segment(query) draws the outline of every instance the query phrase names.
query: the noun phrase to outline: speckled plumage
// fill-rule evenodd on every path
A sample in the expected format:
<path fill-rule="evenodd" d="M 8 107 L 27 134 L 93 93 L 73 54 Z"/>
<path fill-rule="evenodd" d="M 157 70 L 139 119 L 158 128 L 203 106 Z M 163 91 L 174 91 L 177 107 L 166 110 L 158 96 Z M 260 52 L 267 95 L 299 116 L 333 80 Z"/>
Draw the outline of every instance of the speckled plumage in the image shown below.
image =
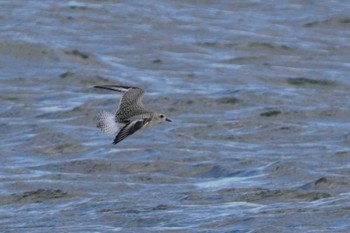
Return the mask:
<path fill-rule="evenodd" d="M 145 127 L 149 126 L 166 121 L 172 121 L 167 119 L 164 114 L 155 112 L 147 109 L 143 106 L 142 101 L 143 96 L 144 92 L 141 88 L 135 87 L 131 87 L 115 85 L 103 85 L 101 86 L 95 86 L 95 88 L 98 88 L 116 91 L 124 93 L 120 101 L 119 106 L 117 110 L 115 116 L 111 113 L 104 111 L 100 112 L 97 117 L 98 122 L 96 127 L 100 128 L 103 133 L 110 135 L 115 133 L 119 131 L 114 140 L 112 144 L 117 144 L 128 136 Z"/>

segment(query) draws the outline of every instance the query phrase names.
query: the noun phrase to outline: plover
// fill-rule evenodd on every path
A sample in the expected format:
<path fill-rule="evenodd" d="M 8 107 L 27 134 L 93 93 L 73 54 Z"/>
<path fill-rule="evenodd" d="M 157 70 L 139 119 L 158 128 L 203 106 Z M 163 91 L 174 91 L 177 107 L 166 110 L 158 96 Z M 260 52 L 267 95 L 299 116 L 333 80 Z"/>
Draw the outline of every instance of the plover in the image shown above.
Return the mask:
<path fill-rule="evenodd" d="M 116 91 L 124 93 L 120 101 L 119 106 L 115 114 L 105 111 L 100 112 L 97 117 L 98 122 L 97 127 L 101 129 L 102 132 L 108 135 L 112 135 L 118 132 L 112 144 L 117 144 L 128 136 L 133 134 L 137 131 L 143 128 L 151 126 L 165 121 L 172 122 L 164 114 L 152 111 L 145 108 L 142 103 L 144 92 L 141 88 L 116 85 L 102 85 L 100 86 L 94 86 L 94 88 L 98 88 Z"/>

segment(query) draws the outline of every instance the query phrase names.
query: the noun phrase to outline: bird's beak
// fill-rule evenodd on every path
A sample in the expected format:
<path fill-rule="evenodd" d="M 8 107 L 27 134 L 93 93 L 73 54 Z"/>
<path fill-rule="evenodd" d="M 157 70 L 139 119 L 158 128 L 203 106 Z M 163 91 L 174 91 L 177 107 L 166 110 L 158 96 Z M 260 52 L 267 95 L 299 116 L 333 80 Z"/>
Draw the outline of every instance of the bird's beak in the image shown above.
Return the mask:
<path fill-rule="evenodd" d="M 168 118 L 164 119 L 169 122 L 171 122 L 173 121 Z"/>

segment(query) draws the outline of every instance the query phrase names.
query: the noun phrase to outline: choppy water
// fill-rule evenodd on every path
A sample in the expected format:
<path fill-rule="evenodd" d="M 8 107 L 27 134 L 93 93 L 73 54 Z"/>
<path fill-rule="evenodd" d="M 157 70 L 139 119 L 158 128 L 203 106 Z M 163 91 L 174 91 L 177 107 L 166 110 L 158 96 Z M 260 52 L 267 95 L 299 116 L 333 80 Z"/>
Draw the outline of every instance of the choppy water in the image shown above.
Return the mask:
<path fill-rule="evenodd" d="M 0 98 L 1 102 L 0 117 L 0 232 L 293 232 L 349 232 L 350 224 L 350 109 L 350 4 L 346 1 L 253 1 L 24 1 L 1 1 L 0 14 Z M 145 102 L 150 107 L 166 113 L 173 121 L 133 135 L 116 146 L 111 145 L 113 137 L 105 137 L 96 128 L 95 116 L 101 110 L 113 111 L 120 97 L 114 93 L 93 89 L 96 84 L 118 84 L 139 86 L 146 90 Z"/>

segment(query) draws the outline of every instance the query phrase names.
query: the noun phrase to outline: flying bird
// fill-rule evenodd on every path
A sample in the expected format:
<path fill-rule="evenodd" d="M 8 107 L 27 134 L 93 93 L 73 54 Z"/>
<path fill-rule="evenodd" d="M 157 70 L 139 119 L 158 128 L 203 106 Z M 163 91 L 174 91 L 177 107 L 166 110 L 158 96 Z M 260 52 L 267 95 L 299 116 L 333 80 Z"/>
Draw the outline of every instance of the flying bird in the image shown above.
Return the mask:
<path fill-rule="evenodd" d="M 97 117 L 98 122 L 97 127 L 101 129 L 101 131 L 107 135 L 112 135 L 118 132 L 114 139 L 113 144 L 117 144 L 128 136 L 133 134 L 137 131 L 143 128 L 151 126 L 165 121 L 172 122 L 162 113 L 155 112 L 147 109 L 143 106 L 142 100 L 144 92 L 141 88 L 116 85 L 101 85 L 99 86 L 94 86 L 94 88 L 106 89 L 123 93 L 123 95 L 120 101 L 119 106 L 115 114 L 105 111 L 100 112 Z"/>

